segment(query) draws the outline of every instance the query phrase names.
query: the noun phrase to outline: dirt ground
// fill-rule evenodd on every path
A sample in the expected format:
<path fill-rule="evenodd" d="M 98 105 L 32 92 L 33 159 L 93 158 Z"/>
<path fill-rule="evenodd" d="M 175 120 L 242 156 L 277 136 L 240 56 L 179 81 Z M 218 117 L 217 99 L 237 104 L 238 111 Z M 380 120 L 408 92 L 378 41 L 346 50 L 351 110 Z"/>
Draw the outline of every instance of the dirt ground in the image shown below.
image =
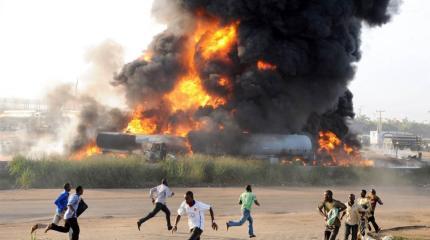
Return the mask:
<path fill-rule="evenodd" d="M 136 228 L 136 220 L 148 213 L 153 207 L 147 195 L 148 189 L 140 189 L 132 190 L 117 189 L 113 190 L 85 190 L 83 197 L 89 206 L 88 210 L 80 217 L 79 221 L 81 228 L 81 239 L 96 239 L 100 240 L 121 239 L 127 240 L 136 239 L 188 239 L 187 219 L 183 218 L 180 224 L 178 233 L 173 235 L 166 230 L 164 217 L 162 213 L 145 224 L 140 232 Z M 324 227 L 323 221 L 316 211 L 316 206 L 322 198 L 322 193 L 326 188 L 261 187 L 253 189 L 262 205 L 253 209 L 253 215 L 257 239 L 321 239 Z M 49 223 L 54 212 L 53 200 L 59 194 L 60 190 L 45 189 L 47 190 L 16 190 L 0 191 L 0 239 L 16 240 L 21 239 L 30 239 L 30 226 L 36 223 Z M 378 193 L 385 204 L 377 208 L 377 220 L 383 229 L 389 229 L 397 227 L 421 225 L 430 225 L 430 189 L 426 188 L 379 188 Z M 230 219 L 239 219 L 241 210 L 237 204 L 238 195 L 242 192 L 242 188 L 193 188 L 196 199 L 200 200 L 213 206 L 220 229 L 216 233 L 207 226 L 202 239 L 248 239 L 246 225 L 226 231 L 225 222 Z M 393 233 L 420 239 L 430 239 L 430 229 L 411 229 L 407 228 Z M 183 193 L 189 189 L 175 188 L 176 196 L 168 201 L 172 214 L 172 222 L 176 214 L 176 210 L 182 200 Z M 350 192 L 358 194 L 361 189 L 356 187 L 346 188 L 339 188 L 333 187 L 334 197 L 345 202 Z M 37 239 L 52 240 L 67 239 L 67 235 L 51 231 L 46 234 L 38 230 Z M 343 240 L 343 226 L 338 238 Z M 206 220 L 211 219 L 207 213 Z"/>

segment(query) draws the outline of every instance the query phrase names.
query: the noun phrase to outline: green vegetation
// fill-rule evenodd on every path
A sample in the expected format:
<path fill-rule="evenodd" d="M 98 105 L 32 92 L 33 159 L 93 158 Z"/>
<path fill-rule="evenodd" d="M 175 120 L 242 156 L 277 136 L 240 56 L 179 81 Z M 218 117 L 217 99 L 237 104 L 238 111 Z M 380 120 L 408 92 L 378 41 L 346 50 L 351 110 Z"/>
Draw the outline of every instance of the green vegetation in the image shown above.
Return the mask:
<path fill-rule="evenodd" d="M 383 131 L 392 131 L 407 132 L 415 134 L 419 136 L 426 137 L 430 137 L 430 124 L 426 123 L 422 123 L 408 120 L 408 119 L 399 120 L 395 119 L 387 119 L 383 121 Z M 357 117 L 356 117 L 352 123 L 352 129 L 356 132 L 362 134 L 369 134 L 369 132 L 373 130 L 373 131 L 377 129 L 377 120 L 371 120 L 368 116 L 362 115 Z"/>
<path fill-rule="evenodd" d="M 10 186 L 14 186 L 15 179 L 8 173 L 7 169 L 3 169 L 5 170 L 0 170 L 0 190 L 3 189 L 7 189 L 12 187 Z"/>
<path fill-rule="evenodd" d="M 248 183 L 263 185 L 316 186 L 376 184 L 391 186 L 402 184 L 426 185 L 430 183 L 430 168 L 426 168 L 411 170 L 405 170 L 370 168 L 320 167 L 306 167 L 295 165 L 271 165 L 265 161 L 230 157 L 224 156 L 216 157 L 197 155 L 182 157 L 177 160 L 170 160 L 158 163 L 147 163 L 137 156 L 131 156 L 124 158 L 103 155 L 89 158 L 81 161 L 72 161 L 54 157 L 38 160 L 29 159 L 19 156 L 9 163 L 6 173 L 1 175 L 0 184 L 3 188 L 50 188 L 59 187 L 67 180 L 75 185 L 79 184 L 91 188 L 128 188 L 147 187 L 157 183 L 163 177 L 167 177 L 172 185 L 179 186 L 236 186 Z"/>

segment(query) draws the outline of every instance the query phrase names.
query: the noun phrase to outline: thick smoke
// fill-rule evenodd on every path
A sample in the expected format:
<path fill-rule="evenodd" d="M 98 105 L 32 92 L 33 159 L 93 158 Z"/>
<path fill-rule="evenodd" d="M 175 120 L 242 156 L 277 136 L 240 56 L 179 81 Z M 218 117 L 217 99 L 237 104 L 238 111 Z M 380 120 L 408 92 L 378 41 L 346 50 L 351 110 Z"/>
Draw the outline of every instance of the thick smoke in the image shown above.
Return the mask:
<path fill-rule="evenodd" d="M 192 132 L 188 135 L 194 150 L 209 152 L 216 148 L 233 153 L 231 146 L 236 147 L 243 132 L 256 133 L 306 133 L 316 136 L 319 130 L 332 130 L 343 139 L 349 135 L 347 119 L 354 117 L 352 102 L 352 93 L 346 88 L 355 75 L 354 63 L 360 60 L 360 37 L 362 24 L 366 22 L 369 26 L 382 25 L 390 20 L 390 12 L 396 7 L 390 0 L 326 0 L 322 1 L 304 0 L 165 0 L 155 2 L 154 13 L 158 18 L 167 23 L 167 30 L 154 38 L 148 50 L 153 56 L 151 61 L 137 60 L 126 65 L 116 78 L 116 84 L 125 86 L 128 105 L 134 107 L 144 102 L 148 111 L 166 112 L 162 96 L 172 90 L 180 75 L 186 72 L 187 64 L 184 60 L 185 46 L 197 22 L 202 19 L 217 19 L 225 25 L 238 22 L 238 40 L 228 54 L 228 60 L 215 57 L 208 59 L 204 58 L 199 43 L 195 46 L 196 50 L 194 57 L 199 75 L 207 92 L 227 98 L 228 104 L 216 108 L 204 107 L 195 112 L 192 118 L 205 120 L 208 127 L 202 130 Z M 231 93 L 216 84 L 222 75 L 232 81 Z M 276 65 L 276 70 L 266 71 L 259 70 L 256 63 L 261 60 Z M 180 112 L 167 117 L 165 121 L 173 121 Z M 223 125 L 223 132 L 215 126 Z"/>
<path fill-rule="evenodd" d="M 128 120 L 128 114 L 114 107 L 121 107 L 125 105 L 121 89 L 113 87 L 110 83 L 112 81 L 115 71 L 122 67 L 123 63 L 123 50 L 122 46 L 111 40 L 106 40 L 101 43 L 88 49 L 85 56 L 85 60 L 88 65 L 88 69 L 79 76 L 77 84 L 65 84 L 54 86 L 48 90 L 44 97 L 44 102 L 47 106 L 47 110 L 42 112 L 41 116 L 27 124 L 27 131 L 19 136 L 23 139 L 19 139 L 15 145 L 19 146 L 19 152 L 30 156 L 37 157 L 48 154 L 67 154 L 74 153 L 94 141 L 98 131 L 120 131 L 125 128 Z"/>

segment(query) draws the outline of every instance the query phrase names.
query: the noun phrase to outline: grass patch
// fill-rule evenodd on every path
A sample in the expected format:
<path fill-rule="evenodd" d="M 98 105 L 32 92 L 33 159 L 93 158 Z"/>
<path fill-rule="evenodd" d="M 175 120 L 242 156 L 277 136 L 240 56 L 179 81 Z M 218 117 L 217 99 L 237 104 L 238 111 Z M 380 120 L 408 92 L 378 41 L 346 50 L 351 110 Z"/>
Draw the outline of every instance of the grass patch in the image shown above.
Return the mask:
<path fill-rule="evenodd" d="M 395 186 L 405 184 L 424 185 L 430 183 L 430 168 L 405 170 L 373 168 L 317 167 L 306 167 L 291 165 L 272 165 L 265 161 L 224 156 L 217 157 L 196 154 L 192 156 L 182 156 L 175 160 L 168 160 L 158 163 L 147 163 L 138 156 L 130 156 L 123 158 L 105 155 L 97 156 L 80 161 L 72 161 L 59 157 L 51 157 L 43 159 L 30 159 L 20 156 L 15 157 L 8 165 L 0 180 L 0 187 L 41 188 L 53 188 L 60 187 L 65 182 L 70 182 L 74 185 L 82 185 L 88 188 L 134 188 L 151 186 L 159 182 L 162 177 L 167 177 L 171 185 L 182 186 L 234 186 L 243 185 L 248 183 L 262 185 L 319 186 L 376 184 L 381 185 Z"/>

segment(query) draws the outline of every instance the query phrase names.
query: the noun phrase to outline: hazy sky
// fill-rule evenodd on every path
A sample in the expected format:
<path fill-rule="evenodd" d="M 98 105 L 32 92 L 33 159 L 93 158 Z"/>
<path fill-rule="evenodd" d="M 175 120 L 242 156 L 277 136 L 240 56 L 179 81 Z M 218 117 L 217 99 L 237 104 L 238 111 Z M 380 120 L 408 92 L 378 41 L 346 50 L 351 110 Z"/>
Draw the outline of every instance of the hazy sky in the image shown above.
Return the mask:
<path fill-rule="evenodd" d="M 111 1 L 93 0 L 89 1 L 79 0 L 72 1 L 56 0 L 0 0 L 0 97 L 39 98 L 49 88 L 60 82 L 74 82 L 87 68 L 83 57 L 86 50 L 106 39 L 113 39 L 125 48 L 126 60 L 130 61 L 140 55 L 155 34 L 161 31 L 164 27 L 156 23 L 150 15 L 152 0 L 123 0 Z M 385 110 L 386 117 L 407 118 L 419 121 L 430 121 L 430 50 L 428 46 L 430 42 L 430 0 L 405 0 L 398 15 L 388 24 L 381 28 L 365 29 L 363 33 L 363 57 L 358 66 L 358 72 L 350 87 L 353 92 L 356 112 L 363 112 L 374 119 L 376 110 Z"/>

